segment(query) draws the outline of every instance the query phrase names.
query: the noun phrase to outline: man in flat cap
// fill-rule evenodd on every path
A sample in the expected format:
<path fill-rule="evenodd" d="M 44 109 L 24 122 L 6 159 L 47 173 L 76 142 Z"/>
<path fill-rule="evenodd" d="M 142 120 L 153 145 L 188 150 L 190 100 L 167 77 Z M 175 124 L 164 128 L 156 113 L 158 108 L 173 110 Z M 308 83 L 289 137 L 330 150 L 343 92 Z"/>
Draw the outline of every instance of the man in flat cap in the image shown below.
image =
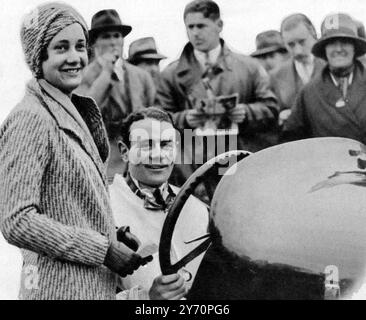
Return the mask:
<path fill-rule="evenodd" d="M 128 62 L 134 65 L 143 69 L 149 73 L 153 79 L 156 86 L 158 84 L 160 76 L 160 69 L 159 64 L 162 59 L 166 59 L 167 57 L 159 53 L 156 45 L 154 37 L 146 37 L 135 40 L 131 43 L 129 47 L 129 53 Z"/>
<path fill-rule="evenodd" d="M 112 9 L 106 9 L 98 12 L 92 17 L 90 34 L 90 43 L 92 50 L 92 57 L 91 62 L 85 70 L 82 83 L 77 91 L 82 94 L 93 97 L 101 110 L 108 135 L 111 148 L 107 171 L 108 180 L 112 183 L 114 174 L 124 172 L 126 163 L 120 161 L 119 151 L 118 151 L 116 139 L 120 125 L 125 117 L 132 112 L 152 105 L 154 101 L 156 90 L 151 76 L 145 71 L 132 65 L 123 59 L 123 51 L 124 37 L 128 35 L 132 30 L 131 26 L 123 24 L 116 10 Z"/>
<path fill-rule="evenodd" d="M 283 19 L 280 30 L 285 45 L 292 58 L 286 62 L 278 69 L 270 72 L 272 88 L 278 98 L 280 110 L 279 121 L 280 126 L 289 116 L 297 95 L 303 86 L 307 83 L 320 72 L 324 65 L 323 61 L 313 56 L 311 52 L 311 49 L 317 39 L 316 29 L 308 17 L 300 13 L 296 13 L 290 15 Z"/>
<path fill-rule="evenodd" d="M 192 146 L 191 140 L 182 142 L 183 163 L 179 168 L 183 176 L 183 182 L 200 164 L 197 159 L 210 159 L 218 144 L 197 154 L 198 144 L 203 144 L 207 136 L 201 128 L 205 128 L 208 122 L 209 112 L 217 113 L 219 109 L 212 111 L 211 105 L 217 106 L 219 101 L 224 105 L 224 99 L 229 102 L 230 96 L 236 95 L 237 97 L 232 104 L 226 104 L 227 108 L 220 108 L 226 110 L 225 118 L 230 125 L 235 123 L 237 130 L 232 135 L 237 139 L 234 148 L 255 151 L 267 147 L 272 144 L 267 138 L 266 134 L 277 121 L 277 101 L 275 96 L 269 88 L 269 77 L 262 66 L 253 58 L 232 52 L 220 36 L 223 26 L 218 5 L 213 0 L 195 0 L 186 5 L 183 17 L 189 41 L 184 48 L 180 58 L 169 65 L 162 73 L 160 84 L 157 91 L 157 103 L 172 115 L 176 125 L 182 132 L 192 130 L 196 145 Z M 226 97 L 221 100 L 217 97 Z M 230 146 L 224 147 L 230 150 Z M 212 130 L 213 134 L 218 131 Z M 192 147 L 196 147 L 195 152 Z"/>
<path fill-rule="evenodd" d="M 277 69 L 283 62 L 287 61 L 288 57 L 288 52 L 283 42 L 280 32 L 275 30 L 269 30 L 259 33 L 256 37 L 256 51 L 251 54 L 251 56 L 258 59 L 258 60 L 266 70 L 268 72 Z"/>
<path fill-rule="evenodd" d="M 327 62 L 326 66 L 319 75 L 307 84 L 301 91 L 297 98 L 292 114 L 286 122 L 284 128 L 284 139 L 297 139 L 309 137 L 318 137 L 333 136 L 350 138 L 366 144 L 366 75 L 363 64 L 357 59 L 366 53 L 366 40 L 358 36 L 356 24 L 349 15 L 342 13 L 326 16 L 322 24 L 322 38 L 313 46 L 312 51 L 315 56 L 323 59 Z"/>

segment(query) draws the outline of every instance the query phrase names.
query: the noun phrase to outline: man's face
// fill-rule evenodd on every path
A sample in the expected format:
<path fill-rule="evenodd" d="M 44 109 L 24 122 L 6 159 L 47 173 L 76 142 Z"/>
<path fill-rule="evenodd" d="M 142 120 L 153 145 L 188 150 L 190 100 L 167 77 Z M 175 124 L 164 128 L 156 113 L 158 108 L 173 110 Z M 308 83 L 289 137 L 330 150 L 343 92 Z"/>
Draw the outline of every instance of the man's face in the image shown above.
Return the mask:
<path fill-rule="evenodd" d="M 353 42 L 349 40 L 343 39 L 336 39 L 328 43 L 325 47 L 326 56 L 329 64 L 332 68 L 345 68 L 351 66 L 353 62 L 355 54 L 355 50 Z"/>
<path fill-rule="evenodd" d="M 306 64 L 310 62 L 311 56 L 311 50 L 316 41 L 316 40 L 306 26 L 302 22 L 295 27 L 289 30 L 283 30 L 282 35 L 286 47 L 295 60 L 301 63 Z"/>
<path fill-rule="evenodd" d="M 113 54 L 117 57 L 115 58 L 122 57 L 124 40 L 121 32 L 120 32 L 116 30 L 112 31 L 104 31 L 100 33 L 97 37 L 95 41 L 94 48 L 96 57 L 102 56 L 103 55 L 108 52 Z"/>
<path fill-rule="evenodd" d="M 285 54 L 281 53 L 277 51 L 275 52 L 271 52 L 264 55 L 260 56 L 257 57 L 259 61 L 265 69 L 266 71 L 270 71 L 276 68 L 280 65 L 286 60 L 287 60 L 287 54 Z"/>
<path fill-rule="evenodd" d="M 150 118 L 146 118 L 133 123 L 130 128 L 130 148 L 128 151 L 129 171 L 132 177 L 133 177 L 143 184 L 152 187 L 159 187 L 168 180 L 173 169 L 176 152 L 176 133 L 171 123 L 167 122 L 162 122 Z"/>
<path fill-rule="evenodd" d="M 196 50 L 203 52 L 207 52 L 215 48 L 219 45 L 220 41 L 220 34 L 223 26 L 221 18 L 214 21 L 212 19 L 206 18 L 199 11 L 194 13 L 188 13 L 185 18 L 185 24 L 188 37 L 190 42 Z"/>
<path fill-rule="evenodd" d="M 153 59 L 145 59 L 147 60 L 142 60 L 136 64 L 139 67 L 143 69 L 149 73 L 157 85 L 158 81 L 160 75 L 159 60 Z"/>

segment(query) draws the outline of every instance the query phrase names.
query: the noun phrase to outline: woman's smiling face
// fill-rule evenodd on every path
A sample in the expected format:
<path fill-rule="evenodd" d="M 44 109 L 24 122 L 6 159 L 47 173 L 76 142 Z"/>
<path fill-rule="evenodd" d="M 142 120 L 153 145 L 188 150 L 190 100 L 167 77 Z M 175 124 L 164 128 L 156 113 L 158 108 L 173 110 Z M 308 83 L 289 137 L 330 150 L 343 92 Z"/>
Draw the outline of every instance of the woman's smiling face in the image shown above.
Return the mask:
<path fill-rule="evenodd" d="M 43 61 L 42 65 L 43 77 L 52 85 L 68 95 L 81 84 L 82 76 L 82 71 L 88 62 L 86 38 L 82 28 L 80 24 L 75 23 L 65 28 L 56 35 L 51 41 L 47 49 L 47 60 Z"/>

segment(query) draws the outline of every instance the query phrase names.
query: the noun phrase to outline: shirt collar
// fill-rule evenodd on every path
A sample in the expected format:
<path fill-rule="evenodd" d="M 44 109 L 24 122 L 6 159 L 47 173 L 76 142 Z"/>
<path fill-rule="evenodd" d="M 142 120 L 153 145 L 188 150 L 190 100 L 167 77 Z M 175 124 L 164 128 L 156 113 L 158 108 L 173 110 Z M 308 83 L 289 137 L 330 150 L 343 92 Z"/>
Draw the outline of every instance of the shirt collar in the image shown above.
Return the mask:
<path fill-rule="evenodd" d="M 334 75 L 330 72 L 330 75 L 333 82 L 336 87 L 340 86 L 339 85 L 339 82 Z M 350 72 L 352 73 L 348 76 L 348 85 L 351 85 L 353 80 L 354 74 L 354 72 Z"/>
<path fill-rule="evenodd" d="M 199 62 L 201 66 L 205 67 L 207 60 L 207 54 L 208 56 L 208 62 L 212 64 L 215 64 L 217 61 L 222 49 L 221 43 L 219 43 L 219 45 L 215 48 L 209 51 L 208 53 L 204 52 L 194 49 L 194 54 L 196 58 Z"/>
<path fill-rule="evenodd" d="M 294 60 L 295 68 L 299 76 L 305 84 L 306 83 L 310 80 L 310 79 L 314 69 L 314 57 L 312 54 L 310 57 L 310 61 L 308 64 L 304 64 L 296 60 Z"/>
<path fill-rule="evenodd" d="M 121 58 L 117 58 L 119 59 L 115 62 L 114 69 L 114 73 L 119 81 L 122 81 L 123 79 L 123 60 Z"/>

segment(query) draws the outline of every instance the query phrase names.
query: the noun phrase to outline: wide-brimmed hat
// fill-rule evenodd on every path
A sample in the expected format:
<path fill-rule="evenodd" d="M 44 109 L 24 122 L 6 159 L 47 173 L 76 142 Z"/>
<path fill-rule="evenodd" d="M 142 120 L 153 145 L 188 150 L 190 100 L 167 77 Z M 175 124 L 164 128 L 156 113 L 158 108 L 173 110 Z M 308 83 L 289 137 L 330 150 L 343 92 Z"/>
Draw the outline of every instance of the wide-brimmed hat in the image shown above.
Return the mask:
<path fill-rule="evenodd" d="M 142 60 L 157 60 L 166 59 L 167 57 L 159 53 L 158 53 L 155 41 L 153 37 L 144 37 L 146 38 L 141 38 L 132 42 L 129 47 L 129 54 L 128 61 L 132 63 Z"/>
<path fill-rule="evenodd" d="M 334 39 L 341 38 L 350 40 L 354 43 L 355 49 L 355 57 L 358 57 L 366 53 L 366 40 L 360 37 L 359 38 L 357 25 L 353 19 L 348 15 L 343 13 L 339 13 L 327 16 L 322 23 L 321 28 L 321 37 L 314 45 L 312 49 L 312 53 L 316 56 L 325 60 L 326 60 L 325 48 L 328 43 Z"/>
<path fill-rule="evenodd" d="M 356 24 L 357 29 L 357 33 L 360 38 L 366 39 L 366 33 L 364 24 L 360 21 L 354 19 L 354 20 Z"/>
<path fill-rule="evenodd" d="M 117 30 L 121 32 L 123 37 L 124 37 L 132 31 L 132 26 L 123 24 L 116 10 L 112 9 L 106 9 L 98 12 L 92 17 L 91 25 L 91 29 L 89 31 L 90 42 L 93 43 L 100 32 L 105 31 L 113 30 Z"/>
<path fill-rule="evenodd" d="M 284 45 L 280 32 L 275 30 L 269 30 L 258 34 L 256 38 L 256 51 L 251 54 L 252 57 L 256 57 L 264 55 L 269 53 L 278 51 L 282 51 L 286 52 L 287 51 Z"/>

